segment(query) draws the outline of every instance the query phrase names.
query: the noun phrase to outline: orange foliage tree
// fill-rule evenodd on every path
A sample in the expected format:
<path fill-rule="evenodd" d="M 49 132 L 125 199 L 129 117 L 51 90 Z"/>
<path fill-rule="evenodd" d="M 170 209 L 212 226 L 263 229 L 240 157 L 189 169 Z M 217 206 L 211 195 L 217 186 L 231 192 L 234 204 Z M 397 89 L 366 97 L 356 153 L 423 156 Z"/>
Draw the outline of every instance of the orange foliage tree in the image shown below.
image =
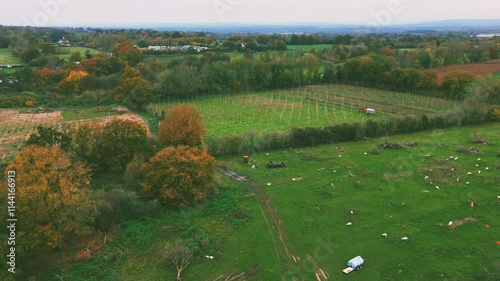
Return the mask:
<path fill-rule="evenodd" d="M 91 191 L 89 185 L 90 178 L 87 169 L 80 164 L 71 163 L 70 155 L 56 147 L 28 146 L 19 152 L 12 163 L 8 165 L 7 171 L 15 171 L 16 177 L 16 207 L 18 219 L 18 240 L 22 251 L 37 250 L 46 250 L 54 248 L 61 248 L 64 238 L 71 234 L 80 235 L 88 234 L 91 230 L 92 226 L 102 207 L 102 202 L 97 194 Z"/>
<path fill-rule="evenodd" d="M 194 147 L 180 146 L 176 147 L 169 147 L 159 152 L 146 163 L 142 165 L 141 172 L 143 180 L 141 184 L 141 190 L 149 196 L 159 199 L 161 203 L 173 207 L 185 206 L 204 200 L 211 194 L 215 192 L 215 183 L 214 179 L 215 167 L 215 159 L 207 153 L 206 149 Z"/>
<path fill-rule="evenodd" d="M 89 74 L 85 71 L 79 70 L 72 70 L 66 78 L 57 84 L 57 89 L 62 92 L 69 93 L 78 93 L 79 91 L 78 85 L 80 80 L 88 75 Z"/>
<path fill-rule="evenodd" d="M 177 146 L 175 145 L 198 146 L 202 144 L 203 136 L 206 131 L 205 127 L 201 120 L 199 113 L 194 107 L 186 105 L 178 105 L 180 106 L 173 107 L 159 126 L 158 135 L 159 139 L 163 144 Z"/>

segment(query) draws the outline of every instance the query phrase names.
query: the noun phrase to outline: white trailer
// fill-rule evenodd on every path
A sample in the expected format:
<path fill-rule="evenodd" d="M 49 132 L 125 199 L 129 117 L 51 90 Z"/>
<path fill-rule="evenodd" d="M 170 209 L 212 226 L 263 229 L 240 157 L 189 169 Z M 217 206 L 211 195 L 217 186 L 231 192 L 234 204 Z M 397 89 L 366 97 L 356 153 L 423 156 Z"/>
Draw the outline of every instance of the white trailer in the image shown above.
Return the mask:
<path fill-rule="evenodd" d="M 375 115 L 376 114 L 376 110 L 371 108 L 367 108 L 366 111 L 367 114 Z"/>
<path fill-rule="evenodd" d="M 346 274 L 348 274 L 356 269 L 357 270 L 358 270 L 362 267 L 364 263 L 364 259 L 360 256 L 356 256 L 356 257 L 348 261 L 347 265 L 349 266 L 342 271 Z"/>

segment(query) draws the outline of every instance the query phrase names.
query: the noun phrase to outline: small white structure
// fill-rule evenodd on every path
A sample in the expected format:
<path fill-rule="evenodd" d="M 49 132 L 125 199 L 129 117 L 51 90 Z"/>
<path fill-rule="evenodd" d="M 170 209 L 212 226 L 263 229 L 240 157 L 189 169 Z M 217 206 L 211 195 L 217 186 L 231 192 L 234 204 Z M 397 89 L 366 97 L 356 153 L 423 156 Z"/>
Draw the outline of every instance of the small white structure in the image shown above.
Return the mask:
<path fill-rule="evenodd" d="M 360 256 L 356 256 L 356 257 L 348 261 L 347 264 L 348 267 L 343 270 L 343 271 L 345 274 L 349 274 L 351 272 L 355 269 L 358 270 L 362 267 L 364 263 L 364 259 Z"/>
<path fill-rule="evenodd" d="M 376 110 L 371 108 L 367 108 L 366 111 L 367 114 L 375 115 L 376 114 Z"/>

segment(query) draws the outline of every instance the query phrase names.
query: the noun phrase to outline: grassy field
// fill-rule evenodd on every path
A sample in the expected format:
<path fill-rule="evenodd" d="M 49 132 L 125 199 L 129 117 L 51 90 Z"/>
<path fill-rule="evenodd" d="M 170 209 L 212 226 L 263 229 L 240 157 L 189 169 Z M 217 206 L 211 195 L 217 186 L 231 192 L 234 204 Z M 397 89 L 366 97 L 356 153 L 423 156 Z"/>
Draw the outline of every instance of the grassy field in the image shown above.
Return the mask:
<path fill-rule="evenodd" d="M 247 176 L 263 187 L 281 220 L 290 254 L 299 259 L 289 270 L 301 280 L 316 280 L 314 273 L 321 269 L 329 274 L 329 280 L 485 280 L 476 275 L 484 272 L 483 268 L 500 274 L 498 265 L 500 232 L 500 217 L 495 214 L 499 206 L 500 159 L 496 156 L 499 152 L 498 147 L 479 145 L 478 155 L 460 153 L 454 150 L 458 147 L 470 147 L 469 136 L 479 131 L 484 138 L 497 144 L 500 140 L 498 123 L 481 126 L 436 131 L 390 138 L 389 141 L 403 143 L 416 142 L 417 146 L 401 150 L 386 150 L 377 147 L 386 140 L 380 139 L 342 145 L 280 151 L 251 155 L 250 159 L 257 169 L 241 163 L 239 157 L 224 158 L 232 168 Z M 347 261 L 358 255 L 363 256 L 366 261 L 363 269 L 345 277 L 341 272 Z M 264 167 L 269 160 L 286 162 L 286 167 L 273 170 Z M 369 152 L 376 147 L 381 155 L 374 155 Z M 382 238 L 381 233 L 387 233 L 389 238 Z M 475 202 L 475 208 L 470 207 L 470 201 Z M 272 280 L 279 280 L 280 275 L 276 275 Z M 406 236 L 408 241 L 400 240 Z M 436 148 L 439 143 L 443 148 Z M 349 221 L 353 226 L 346 226 Z"/>
<path fill-rule="evenodd" d="M 107 247 L 88 261 L 74 262 L 68 267 L 38 280 L 52 280 L 56 275 L 67 280 L 172 280 L 176 277 L 173 268 L 162 262 L 161 255 L 164 245 L 181 237 L 206 237 L 210 243 L 199 252 L 194 260 L 183 273 L 184 280 L 218 281 L 245 272 L 243 280 L 317 280 L 316 273 L 323 272 L 331 280 L 488 280 L 486 270 L 493 274 L 500 274 L 497 263 L 500 249 L 496 241 L 500 240 L 500 217 L 496 215 L 500 203 L 497 199 L 500 163 L 497 146 L 478 145 L 479 154 L 474 155 L 455 152 L 458 146 L 470 147 L 469 136 L 481 131 L 482 137 L 496 144 L 500 141 L 498 123 L 443 130 L 393 137 L 388 141 L 406 144 L 412 140 L 418 145 L 402 150 L 385 150 L 377 146 L 387 139 L 376 139 L 356 143 L 268 152 L 250 155 L 251 164 L 256 164 L 256 169 L 242 163 L 240 156 L 220 158 L 218 163 L 247 177 L 247 182 L 239 183 L 219 175 L 220 192 L 204 204 L 174 212 L 167 211 L 158 217 L 126 222 L 116 234 L 109 234 Z M 365 260 L 364 268 L 345 277 L 341 271 L 348 260 L 360 254 Z M 269 169 L 264 166 L 269 160 L 286 162 L 286 168 Z M 249 186 L 257 184 L 263 193 L 259 195 Z M 379 155 L 369 153 L 374 147 L 381 151 Z M 213 260 L 205 259 L 205 255 L 215 256 Z M 470 208 L 470 200 L 475 202 L 475 208 Z M 409 241 L 401 240 L 405 235 Z"/>
<path fill-rule="evenodd" d="M 13 55 L 11 50 L 7 48 L 5 49 L 0 49 L 0 65 L 11 64 L 21 64 L 23 63 L 21 59 L 20 58 Z"/>
<path fill-rule="evenodd" d="M 60 57 L 65 59 L 69 59 L 71 57 L 72 53 L 79 51 L 83 60 L 85 57 L 85 52 L 88 50 L 93 55 L 100 52 L 96 50 L 91 48 L 81 47 L 57 47 L 56 50 L 56 55 L 58 55 Z"/>
<path fill-rule="evenodd" d="M 311 50 L 313 48 L 318 52 L 325 49 L 330 49 L 332 46 L 332 44 L 315 44 L 313 45 L 288 45 L 287 48 L 290 51 L 294 51 L 298 50 L 300 51 L 307 52 Z"/>
<path fill-rule="evenodd" d="M 250 131 L 265 133 L 289 130 L 294 127 L 317 127 L 337 123 L 350 122 L 363 122 L 371 118 L 382 118 L 390 116 L 418 115 L 424 113 L 433 113 L 451 110 L 456 105 L 452 101 L 402 93 L 341 85 L 327 85 L 323 86 L 312 86 L 286 90 L 268 91 L 252 94 L 212 96 L 189 101 L 172 101 L 164 103 L 149 105 L 149 112 L 166 112 L 175 105 L 186 103 L 196 107 L 200 113 L 210 136 L 225 136 L 245 134 Z M 371 107 L 377 109 L 377 114 L 373 116 L 359 113 L 359 107 Z"/>

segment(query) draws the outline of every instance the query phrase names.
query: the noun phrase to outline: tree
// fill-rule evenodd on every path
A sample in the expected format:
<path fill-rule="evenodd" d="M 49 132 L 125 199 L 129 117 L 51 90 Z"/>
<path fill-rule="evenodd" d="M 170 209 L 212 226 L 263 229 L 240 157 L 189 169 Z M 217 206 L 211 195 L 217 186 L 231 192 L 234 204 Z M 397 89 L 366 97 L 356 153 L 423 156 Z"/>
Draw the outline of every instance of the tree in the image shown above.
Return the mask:
<path fill-rule="evenodd" d="M 62 247 L 64 239 L 71 235 L 84 235 L 89 233 L 103 203 L 90 189 L 89 184 L 90 177 L 87 170 L 83 165 L 72 163 L 69 154 L 54 146 L 49 147 L 27 146 L 16 155 L 14 162 L 8 165 L 7 170 L 13 170 L 16 174 L 17 185 L 16 208 L 19 226 L 18 239 L 22 246 L 22 251 L 37 250 L 45 250 Z"/>
<path fill-rule="evenodd" d="M 66 78 L 57 84 L 57 88 L 60 92 L 69 93 L 78 93 L 80 92 L 79 85 L 79 81 L 83 78 L 87 76 L 89 74 L 85 71 L 79 70 L 72 70 Z"/>
<path fill-rule="evenodd" d="M 71 132 L 73 140 L 72 149 L 77 159 L 86 163 L 95 171 L 105 171 L 114 168 L 123 170 L 132 160 L 135 155 L 150 155 L 151 146 L 149 145 L 145 126 L 139 123 L 133 121 L 116 119 L 105 124 L 100 123 L 86 124 L 80 126 Z"/>
<path fill-rule="evenodd" d="M 72 141 L 71 137 L 67 134 L 56 129 L 57 128 L 41 126 L 41 125 L 37 127 L 37 132 L 30 135 L 29 139 L 25 143 L 26 146 L 32 145 L 41 146 L 55 146 L 59 148 L 64 150 L 68 149 Z"/>
<path fill-rule="evenodd" d="M 202 144 L 203 136 L 206 131 L 204 124 L 202 122 L 199 114 L 195 108 L 187 105 L 179 105 L 171 109 L 163 121 L 160 123 L 158 133 L 159 140 L 164 144 L 176 146 L 177 145 L 198 146 Z"/>
<path fill-rule="evenodd" d="M 80 62 L 82 60 L 81 53 L 78 51 L 72 53 L 69 59 L 70 62 Z"/>
<path fill-rule="evenodd" d="M 127 65 L 124 71 L 118 80 L 118 84 L 117 87 L 118 93 L 116 96 L 117 100 L 131 106 L 135 108 L 142 108 L 146 105 L 151 101 L 151 96 L 152 88 L 149 82 L 143 78 L 139 70 Z"/>
<path fill-rule="evenodd" d="M 158 153 L 140 168 L 142 177 L 141 190 L 147 195 L 155 199 L 159 199 L 162 204 L 175 208 L 189 205 L 195 202 L 203 201 L 211 194 L 215 192 L 215 184 L 214 180 L 215 166 L 215 159 L 207 153 L 206 149 L 194 147 L 180 146 L 176 147 L 168 147 Z"/>
<path fill-rule="evenodd" d="M 40 53 L 38 49 L 34 48 L 30 48 L 22 53 L 21 54 L 20 56 L 23 61 L 27 63 L 28 63 L 33 60 L 39 57 L 40 55 Z"/>
<path fill-rule="evenodd" d="M 50 43 L 42 43 L 44 44 L 40 44 L 41 53 L 44 55 L 55 54 L 56 48 Z"/>
<path fill-rule="evenodd" d="M 176 280 L 178 281 L 182 281 L 181 274 L 184 269 L 193 261 L 194 251 L 187 245 L 179 241 L 174 244 L 170 243 L 165 246 L 163 252 L 163 258 L 166 263 L 171 264 L 175 267 L 177 271 L 177 275 Z"/>
<path fill-rule="evenodd" d="M 444 78 L 441 86 L 446 93 L 447 93 L 448 97 L 462 98 L 466 95 L 468 90 L 472 85 L 474 79 L 473 75 L 467 72 L 463 71 L 454 71 L 447 74 Z"/>

